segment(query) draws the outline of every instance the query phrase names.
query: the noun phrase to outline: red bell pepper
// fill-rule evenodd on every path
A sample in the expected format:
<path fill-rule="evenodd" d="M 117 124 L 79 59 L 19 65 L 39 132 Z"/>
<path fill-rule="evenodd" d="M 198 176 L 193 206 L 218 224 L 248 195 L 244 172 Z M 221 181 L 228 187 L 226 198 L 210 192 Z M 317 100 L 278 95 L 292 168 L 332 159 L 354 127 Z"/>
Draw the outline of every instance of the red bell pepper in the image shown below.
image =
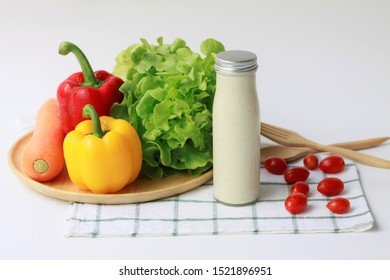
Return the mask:
<path fill-rule="evenodd" d="M 60 55 L 66 55 L 71 52 L 75 55 L 83 71 L 79 72 L 73 74 L 60 84 L 57 91 L 57 97 L 62 127 L 66 134 L 75 129 L 77 124 L 84 120 L 82 113 L 83 109 L 86 104 L 92 104 L 99 116 L 109 116 L 112 105 L 116 102 L 120 103 L 123 98 L 123 94 L 119 91 L 119 87 L 123 84 L 123 80 L 118 77 L 112 75 L 106 71 L 102 70 L 94 72 L 93 71 L 86 57 L 78 47 L 72 43 L 68 42 L 62 42 L 59 48 Z"/>

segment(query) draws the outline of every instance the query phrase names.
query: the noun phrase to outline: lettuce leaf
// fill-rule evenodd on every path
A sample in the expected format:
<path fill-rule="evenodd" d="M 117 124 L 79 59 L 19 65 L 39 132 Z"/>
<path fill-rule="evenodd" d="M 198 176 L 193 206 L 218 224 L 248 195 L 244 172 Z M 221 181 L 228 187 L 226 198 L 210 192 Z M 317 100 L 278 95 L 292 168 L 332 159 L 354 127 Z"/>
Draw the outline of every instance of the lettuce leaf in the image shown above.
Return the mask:
<path fill-rule="evenodd" d="M 121 52 L 116 59 L 116 63 L 113 74 L 122 78 L 125 82 L 120 89 L 124 94 L 124 98 L 121 104 L 114 104 L 111 111 L 112 117 L 125 119 L 131 122 L 140 136 L 143 149 L 143 162 L 142 173 L 150 178 L 157 179 L 163 176 L 171 176 L 186 172 L 192 175 L 198 175 L 212 168 L 212 108 L 215 90 L 216 76 L 214 68 L 216 54 L 224 50 L 224 46 L 219 42 L 210 38 L 201 43 L 200 49 L 204 57 L 190 49 L 183 39 L 177 38 L 170 44 L 164 44 L 163 38 L 159 37 L 156 44 L 151 44 L 144 39 L 138 44 L 133 44 Z"/>

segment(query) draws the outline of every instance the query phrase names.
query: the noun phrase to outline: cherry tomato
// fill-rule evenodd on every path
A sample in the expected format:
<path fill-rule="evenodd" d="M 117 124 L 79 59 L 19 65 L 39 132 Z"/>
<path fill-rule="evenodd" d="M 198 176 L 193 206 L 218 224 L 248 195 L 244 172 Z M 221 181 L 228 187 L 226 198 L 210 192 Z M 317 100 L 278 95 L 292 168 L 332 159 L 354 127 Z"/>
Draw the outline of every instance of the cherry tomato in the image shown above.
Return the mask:
<path fill-rule="evenodd" d="M 290 190 L 290 194 L 299 193 L 301 193 L 307 196 L 309 192 L 310 189 L 308 184 L 307 183 L 302 181 L 297 181 L 299 182 L 294 183 Z"/>
<path fill-rule="evenodd" d="M 318 166 L 319 161 L 317 156 L 313 154 L 309 154 L 304 157 L 303 162 L 306 168 L 310 170 L 313 170 L 317 168 Z"/>
<path fill-rule="evenodd" d="M 308 178 L 310 173 L 306 168 L 300 167 L 294 167 L 290 169 L 289 169 L 284 172 L 284 177 L 285 181 L 289 184 L 293 184 L 299 181 L 304 181 Z"/>
<path fill-rule="evenodd" d="M 317 185 L 317 190 L 321 193 L 326 196 L 334 196 L 339 194 L 343 191 L 344 187 L 344 183 L 338 178 L 332 177 L 328 177 L 330 178 L 326 178 L 319 182 L 318 187 Z"/>
<path fill-rule="evenodd" d="M 339 214 L 344 214 L 348 212 L 350 208 L 350 202 L 348 199 L 339 197 L 341 198 L 336 198 L 331 200 L 326 206 L 328 209 L 334 213 Z"/>
<path fill-rule="evenodd" d="M 276 175 L 280 175 L 284 173 L 284 172 L 287 168 L 287 165 L 285 160 L 279 157 L 273 156 L 271 156 L 265 160 L 264 165 L 265 169 L 269 172 Z"/>
<path fill-rule="evenodd" d="M 336 155 L 332 155 L 325 158 L 320 162 L 319 167 L 323 172 L 329 174 L 333 174 L 341 172 L 344 168 L 345 167 L 345 163 L 342 157 Z"/>
<path fill-rule="evenodd" d="M 303 212 L 307 206 L 307 196 L 301 193 L 294 193 L 296 194 L 292 194 L 286 198 L 285 202 L 285 206 L 286 210 L 292 214 L 297 214 Z"/>

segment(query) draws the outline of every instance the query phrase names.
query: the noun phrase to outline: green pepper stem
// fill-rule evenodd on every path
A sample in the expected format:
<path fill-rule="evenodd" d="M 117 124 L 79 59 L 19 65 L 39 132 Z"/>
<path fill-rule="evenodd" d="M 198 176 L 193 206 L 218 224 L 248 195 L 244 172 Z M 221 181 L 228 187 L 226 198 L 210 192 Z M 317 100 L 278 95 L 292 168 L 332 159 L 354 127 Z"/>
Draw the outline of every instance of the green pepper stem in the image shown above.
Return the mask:
<path fill-rule="evenodd" d="M 75 55 L 81 67 L 84 77 L 84 81 L 83 85 L 88 86 L 98 87 L 102 84 L 101 81 L 98 81 L 95 76 L 91 66 L 88 60 L 84 54 L 79 47 L 72 43 L 67 41 L 65 41 L 60 44 L 59 49 L 59 54 L 63 55 L 67 55 L 71 52 Z"/>
<path fill-rule="evenodd" d="M 101 123 L 98 115 L 95 109 L 92 105 L 88 104 L 84 106 L 83 111 L 83 117 L 86 118 L 90 117 L 92 121 L 93 127 L 93 135 L 99 138 L 103 138 L 104 134 L 105 134 L 102 129 L 101 127 Z"/>

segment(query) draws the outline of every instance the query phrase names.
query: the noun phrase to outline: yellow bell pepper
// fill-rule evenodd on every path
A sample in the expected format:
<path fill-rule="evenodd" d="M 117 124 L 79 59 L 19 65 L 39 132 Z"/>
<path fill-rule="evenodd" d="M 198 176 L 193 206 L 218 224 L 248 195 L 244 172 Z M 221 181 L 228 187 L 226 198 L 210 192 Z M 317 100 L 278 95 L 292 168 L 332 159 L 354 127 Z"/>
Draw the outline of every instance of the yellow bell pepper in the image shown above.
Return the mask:
<path fill-rule="evenodd" d="M 133 126 L 127 121 L 106 116 L 99 117 L 92 105 L 85 105 L 83 112 L 84 117 L 91 117 L 91 120 L 86 120 L 78 124 L 75 129 L 67 134 L 64 141 L 64 156 L 70 179 L 75 185 L 84 190 L 89 190 L 95 193 L 101 194 L 117 192 L 125 186 L 135 180 L 140 173 L 142 162 L 142 153 L 141 142 L 137 133 Z"/>

